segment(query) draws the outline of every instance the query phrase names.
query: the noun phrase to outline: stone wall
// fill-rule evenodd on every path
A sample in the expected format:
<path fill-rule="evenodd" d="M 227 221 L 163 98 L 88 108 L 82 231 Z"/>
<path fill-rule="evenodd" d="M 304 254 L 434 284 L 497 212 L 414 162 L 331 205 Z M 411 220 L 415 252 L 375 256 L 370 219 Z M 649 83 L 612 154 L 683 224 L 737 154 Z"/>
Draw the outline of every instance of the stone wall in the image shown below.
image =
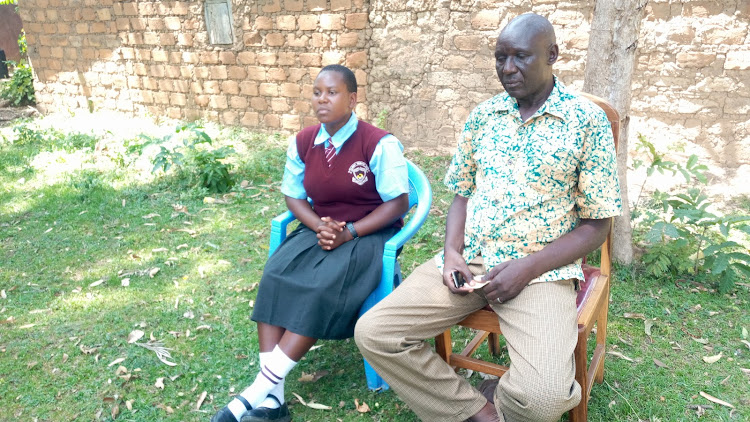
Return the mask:
<path fill-rule="evenodd" d="M 387 115 L 388 128 L 409 147 L 445 152 L 451 149 L 470 109 L 501 90 L 494 71 L 492 52 L 498 29 L 519 13 L 533 11 L 547 16 L 556 27 L 562 54 L 555 71 L 568 86 L 581 88 L 594 0 L 310 0 L 232 0 L 235 44 L 223 46 L 208 45 L 202 1 L 26 0 L 19 5 L 27 32 L 29 51 L 38 74 L 37 97 L 43 112 L 76 108 L 113 109 L 183 119 L 206 118 L 233 125 L 243 125 L 263 131 L 292 132 L 315 121 L 309 106 L 312 82 L 320 67 L 334 62 L 353 67 L 360 83 L 359 116 L 372 121 L 379 115 Z M 750 177 L 750 0 L 650 0 L 638 45 L 638 60 L 633 87 L 631 138 L 641 132 L 662 148 L 674 147 L 701 155 L 727 170 L 718 177 Z"/>
<path fill-rule="evenodd" d="M 208 44 L 203 1 L 29 0 L 22 2 L 21 13 L 27 32 L 29 50 L 38 78 L 36 86 L 38 107 L 45 112 L 69 109 L 108 109 L 181 119 L 207 118 L 228 125 L 242 125 L 268 131 L 295 131 L 315 121 L 309 105 L 314 77 L 323 65 L 342 62 L 355 70 L 362 84 L 360 112 L 367 118 L 366 88 L 367 76 L 363 71 L 368 61 L 365 48 L 367 16 L 362 0 L 276 0 L 259 1 L 241 0 L 232 2 L 234 45 L 215 46 Z"/>

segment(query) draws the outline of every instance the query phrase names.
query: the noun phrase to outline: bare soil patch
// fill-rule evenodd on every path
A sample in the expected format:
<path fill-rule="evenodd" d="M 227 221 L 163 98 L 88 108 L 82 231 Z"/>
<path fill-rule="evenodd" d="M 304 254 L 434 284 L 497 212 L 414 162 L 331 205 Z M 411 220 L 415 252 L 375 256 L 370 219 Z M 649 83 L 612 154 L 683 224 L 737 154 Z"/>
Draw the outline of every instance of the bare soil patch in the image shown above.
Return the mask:
<path fill-rule="evenodd" d="M 33 116 L 38 114 L 38 111 L 34 108 L 30 106 L 24 107 L 11 107 L 8 101 L 4 100 L 0 100 L 0 127 L 6 126 L 11 122 L 19 118 Z"/>

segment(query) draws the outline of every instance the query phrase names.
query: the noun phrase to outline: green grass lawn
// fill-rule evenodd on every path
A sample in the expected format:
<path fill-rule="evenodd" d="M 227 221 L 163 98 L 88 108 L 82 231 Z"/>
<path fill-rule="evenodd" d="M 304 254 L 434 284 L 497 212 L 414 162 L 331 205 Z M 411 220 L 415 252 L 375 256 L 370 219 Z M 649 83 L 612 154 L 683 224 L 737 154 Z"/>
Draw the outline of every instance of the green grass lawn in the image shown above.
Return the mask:
<path fill-rule="evenodd" d="M 122 145 L 128 140 L 107 130 L 79 136 L 45 129 L 43 120 L 24 124 L 31 132 L 3 128 L 0 143 L 0 421 L 30 420 L 47 421 L 205 421 L 253 379 L 258 364 L 255 325 L 249 317 L 268 250 L 269 219 L 285 209 L 279 190 L 286 144 L 282 138 L 254 135 L 237 130 L 211 129 L 217 145 L 232 145 L 237 152 L 232 173 L 238 183 L 228 195 L 210 195 L 173 175 L 152 177 L 148 161 L 126 152 Z M 747 281 L 725 296 L 708 290 L 713 286 L 643 278 L 637 268 L 618 268 L 612 287 L 605 383 L 594 387 L 589 407 L 591 421 L 750 420 L 750 343 L 747 334 L 750 324 Z M 361 359 L 353 340 L 320 342 L 289 375 L 286 390 L 295 421 L 415 421 L 417 417 L 391 392 L 370 392 L 366 387 Z M 440 249 L 445 215 L 451 198 L 440 183 L 449 158 L 408 153 L 433 182 L 434 198 L 431 219 L 405 248 L 400 260 L 405 274 Z M 159 361 L 155 352 L 128 342 L 128 335 L 137 329 L 145 333 L 138 342 L 159 341 L 170 350 L 173 367 Z M 303 406 L 292 394 L 330 407 L 328 411 Z M 732 404 L 735 409 L 706 400 L 701 392 Z M 464 343 L 470 333 L 457 330 L 453 340 Z M 321 376 L 314 382 L 299 381 L 303 373 Z M 368 404 L 369 412 L 359 413 L 354 402 Z M 719 356 L 718 362 L 708 363 L 703 357 Z M 471 382 L 480 383 L 481 375 L 471 374 Z"/>

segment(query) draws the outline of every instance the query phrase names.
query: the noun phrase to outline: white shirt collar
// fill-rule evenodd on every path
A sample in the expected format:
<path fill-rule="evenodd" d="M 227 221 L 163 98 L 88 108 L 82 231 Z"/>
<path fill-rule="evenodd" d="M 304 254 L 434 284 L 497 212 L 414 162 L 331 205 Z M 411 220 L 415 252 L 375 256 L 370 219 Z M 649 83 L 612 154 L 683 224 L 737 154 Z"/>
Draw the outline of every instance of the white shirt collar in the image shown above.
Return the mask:
<path fill-rule="evenodd" d="M 340 148 L 351 135 L 356 131 L 358 123 L 358 119 L 355 113 L 353 111 L 348 122 L 331 137 L 328 133 L 326 129 L 325 124 L 321 124 L 320 129 L 314 141 L 314 145 L 324 144 L 323 143 L 330 138 L 335 148 Z"/>

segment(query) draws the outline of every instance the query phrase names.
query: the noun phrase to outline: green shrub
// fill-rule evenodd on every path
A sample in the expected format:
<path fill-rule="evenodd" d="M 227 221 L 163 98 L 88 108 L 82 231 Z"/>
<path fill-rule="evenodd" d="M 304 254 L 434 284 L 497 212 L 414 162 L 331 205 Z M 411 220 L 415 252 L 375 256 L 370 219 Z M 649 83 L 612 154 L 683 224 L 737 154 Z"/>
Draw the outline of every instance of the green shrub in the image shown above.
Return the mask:
<path fill-rule="evenodd" d="M 750 235 L 749 215 L 717 215 L 708 210 L 711 204 L 708 198 L 699 188 L 692 187 L 683 192 L 674 193 L 654 192 L 649 208 L 642 212 L 644 218 L 636 228 L 642 232 L 646 246 L 642 260 L 648 273 L 657 277 L 688 278 L 717 283 L 719 292 L 728 292 L 740 277 L 750 277 L 750 255 L 744 246 L 732 240 L 739 231 Z M 669 171 L 673 174 L 682 174 L 688 186 L 698 186 L 707 184 L 705 173 L 707 167 L 698 163 L 698 156 L 692 155 L 684 165 L 663 159 L 643 136 L 639 134 L 639 146 L 649 154 L 647 176 L 652 175 L 654 171 Z M 637 208 L 638 200 L 633 215 L 638 216 L 641 212 Z M 645 162 L 635 162 L 636 169 Z"/>
<path fill-rule="evenodd" d="M 223 147 L 216 149 L 207 148 L 213 143 L 211 137 L 203 131 L 201 126 L 195 123 L 189 123 L 177 127 L 175 134 L 169 134 L 161 138 L 154 138 L 147 135 L 141 135 L 144 143 L 131 145 L 128 147 L 130 151 L 141 150 L 148 145 L 159 145 L 160 150 L 152 160 L 153 165 L 152 174 L 160 171 L 167 173 L 173 166 L 179 169 L 178 174 L 183 175 L 188 178 L 191 184 L 206 188 L 211 192 L 227 192 L 235 184 L 230 172 L 232 165 L 222 161 L 236 152 L 230 147 Z M 182 137 L 182 145 L 172 146 L 175 135 Z"/>
<path fill-rule="evenodd" d="M 17 145 L 23 145 L 38 144 L 43 143 L 46 139 L 44 132 L 28 126 L 24 123 L 12 127 L 16 137 L 13 138 L 13 143 Z"/>
<path fill-rule="evenodd" d="M 200 149 L 196 148 L 189 151 L 188 156 L 190 167 L 194 169 L 193 174 L 197 176 L 197 180 L 200 185 L 207 188 L 212 192 L 226 192 L 230 190 L 235 183 L 229 172 L 232 167 L 230 164 L 220 161 L 234 153 L 233 149 L 226 147 L 222 147 L 214 150 Z"/>
<path fill-rule="evenodd" d="M 31 67 L 22 60 L 17 66 L 10 80 L 6 82 L 0 91 L 0 97 L 10 101 L 15 106 L 22 106 L 35 103 L 35 93 L 33 83 L 33 72 Z"/>

